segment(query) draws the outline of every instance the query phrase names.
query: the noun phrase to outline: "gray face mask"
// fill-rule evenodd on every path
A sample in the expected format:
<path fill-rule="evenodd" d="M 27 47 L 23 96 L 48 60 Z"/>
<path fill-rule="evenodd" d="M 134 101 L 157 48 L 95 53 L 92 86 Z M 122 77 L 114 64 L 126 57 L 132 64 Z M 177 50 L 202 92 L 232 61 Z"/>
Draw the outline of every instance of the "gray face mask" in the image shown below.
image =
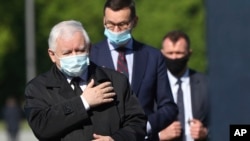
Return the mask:
<path fill-rule="evenodd" d="M 61 72 L 62 72 L 67 75 L 69 76 L 76 77 L 77 77 L 83 74 L 87 68 L 89 64 L 89 59 L 88 54 L 82 54 L 80 55 L 69 56 L 65 57 L 59 58 L 60 62 L 60 68 Z"/>
<path fill-rule="evenodd" d="M 131 38 L 132 37 L 130 32 L 132 31 L 130 29 L 120 32 L 113 32 L 110 30 L 106 28 L 105 27 L 104 35 L 109 39 L 111 43 L 118 46 L 126 44 Z"/>

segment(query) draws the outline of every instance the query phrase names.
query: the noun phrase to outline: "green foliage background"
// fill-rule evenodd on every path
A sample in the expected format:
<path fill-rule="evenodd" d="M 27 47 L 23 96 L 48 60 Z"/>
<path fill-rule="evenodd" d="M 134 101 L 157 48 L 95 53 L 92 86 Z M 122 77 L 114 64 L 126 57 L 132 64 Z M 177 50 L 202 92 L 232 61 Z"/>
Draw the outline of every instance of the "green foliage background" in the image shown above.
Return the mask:
<path fill-rule="evenodd" d="M 175 29 L 180 29 L 187 33 L 191 39 L 191 46 L 193 50 L 193 54 L 189 63 L 190 67 L 202 72 L 206 71 L 207 62 L 206 58 L 205 35 L 205 17 L 204 0 L 180 0 L 176 1 L 164 0 L 151 1 L 147 0 L 136 0 L 137 14 L 139 17 L 139 21 L 137 26 L 133 32 L 133 36 L 138 40 L 144 42 L 157 48 L 161 48 L 162 37 L 168 32 Z M 25 1 L 15 0 L 0 0 L 0 66 L 0 105 L 2 105 L 5 98 L 9 95 L 15 95 L 22 101 L 26 82 L 25 57 L 25 19 L 24 15 L 25 9 Z M 36 54 L 37 74 L 48 70 L 52 64 L 48 57 L 47 50 L 48 46 L 47 41 L 50 30 L 54 25 L 63 20 L 75 19 L 82 22 L 94 44 L 104 38 L 103 31 L 102 16 L 103 18 L 103 7 L 105 0 L 53 0 L 49 1 L 39 0 L 34 0 L 35 4 L 35 22 Z"/>

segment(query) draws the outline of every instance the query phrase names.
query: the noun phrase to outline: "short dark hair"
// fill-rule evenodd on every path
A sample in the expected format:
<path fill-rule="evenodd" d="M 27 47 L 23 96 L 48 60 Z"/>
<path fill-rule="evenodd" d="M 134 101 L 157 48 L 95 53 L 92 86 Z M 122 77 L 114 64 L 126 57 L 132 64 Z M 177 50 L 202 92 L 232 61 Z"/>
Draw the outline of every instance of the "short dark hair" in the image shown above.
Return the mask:
<path fill-rule="evenodd" d="M 104 10 L 104 16 L 105 14 L 105 10 L 106 8 L 110 8 L 114 11 L 117 11 L 127 7 L 131 10 L 131 13 L 130 17 L 131 19 L 135 18 L 136 14 L 136 11 L 135 4 L 134 0 L 107 0 L 104 6 L 103 12 Z"/>
<path fill-rule="evenodd" d="M 171 31 L 169 32 L 164 36 L 162 41 L 163 41 L 167 38 L 168 38 L 174 43 L 175 43 L 181 38 L 185 39 L 187 43 L 188 48 L 190 48 L 190 40 L 187 34 L 182 31 L 178 30 L 173 30 L 175 31 Z"/>

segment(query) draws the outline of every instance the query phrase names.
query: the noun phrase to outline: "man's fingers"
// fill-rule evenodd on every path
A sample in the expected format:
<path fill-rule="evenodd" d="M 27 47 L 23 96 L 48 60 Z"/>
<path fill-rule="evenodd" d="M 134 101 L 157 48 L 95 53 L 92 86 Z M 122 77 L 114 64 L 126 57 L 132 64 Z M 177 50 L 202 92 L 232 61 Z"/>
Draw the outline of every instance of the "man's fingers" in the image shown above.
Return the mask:
<path fill-rule="evenodd" d="M 102 83 L 97 86 L 97 88 L 102 89 L 107 87 L 111 87 L 111 85 L 112 87 L 111 82 L 104 82 Z"/>
<path fill-rule="evenodd" d="M 106 99 L 114 97 L 116 94 L 114 93 L 107 93 L 105 94 L 104 94 L 103 98 Z"/>
<path fill-rule="evenodd" d="M 180 121 L 177 121 L 173 122 L 174 126 L 180 126 L 181 125 Z"/>
<path fill-rule="evenodd" d="M 103 103 L 108 103 L 114 101 L 114 98 L 105 98 L 107 99 L 103 99 L 102 102 Z"/>
<path fill-rule="evenodd" d="M 113 87 L 109 87 L 111 86 L 104 88 L 102 90 L 103 93 L 108 93 L 113 91 Z"/>
<path fill-rule="evenodd" d="M 100 135 L 94 133 L 93 136 L 95 139 L 100 138 Z"/>
<path fill-rule="evenodd" d="M 107 93 L 103 95 L 102 103 L 108 103 L 114 101 L 114 96 L 117 94 L 113 93 Z"/>
<path fill-rule="evenodd" d="M 92 78 L 91 80 L 87 86 L 87 88 L 92 88 L 94 85 L 94 80 Z"/>

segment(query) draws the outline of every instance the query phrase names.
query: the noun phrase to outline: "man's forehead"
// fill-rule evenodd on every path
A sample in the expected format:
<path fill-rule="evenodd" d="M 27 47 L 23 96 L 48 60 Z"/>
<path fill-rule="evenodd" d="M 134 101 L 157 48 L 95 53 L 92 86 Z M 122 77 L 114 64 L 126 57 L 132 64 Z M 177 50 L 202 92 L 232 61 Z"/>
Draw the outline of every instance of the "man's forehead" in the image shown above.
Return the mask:
<path fill-rule="evenodd" d="M 74 31 L 76 32 L 61 32 L 61 33 L 58 37 L 57 39 L 60 40 L 73 40 L 71 39 L 77 36 L 82 37 L 80 38 L 84 38 L 82 34 L 82 32 L 78 31 Z"/>
<path fill-rule="evenodd" d="M 126 8 L 116 11 L 111 10 L 113 9 L 107 8 L 106 7 L 105 12 L 104 18 L 107 20 L 114 22 L 120 22 L 125 20 L 126 21 L 130 19 L 130 14 L 131 12 L 129 8 Z"/>

